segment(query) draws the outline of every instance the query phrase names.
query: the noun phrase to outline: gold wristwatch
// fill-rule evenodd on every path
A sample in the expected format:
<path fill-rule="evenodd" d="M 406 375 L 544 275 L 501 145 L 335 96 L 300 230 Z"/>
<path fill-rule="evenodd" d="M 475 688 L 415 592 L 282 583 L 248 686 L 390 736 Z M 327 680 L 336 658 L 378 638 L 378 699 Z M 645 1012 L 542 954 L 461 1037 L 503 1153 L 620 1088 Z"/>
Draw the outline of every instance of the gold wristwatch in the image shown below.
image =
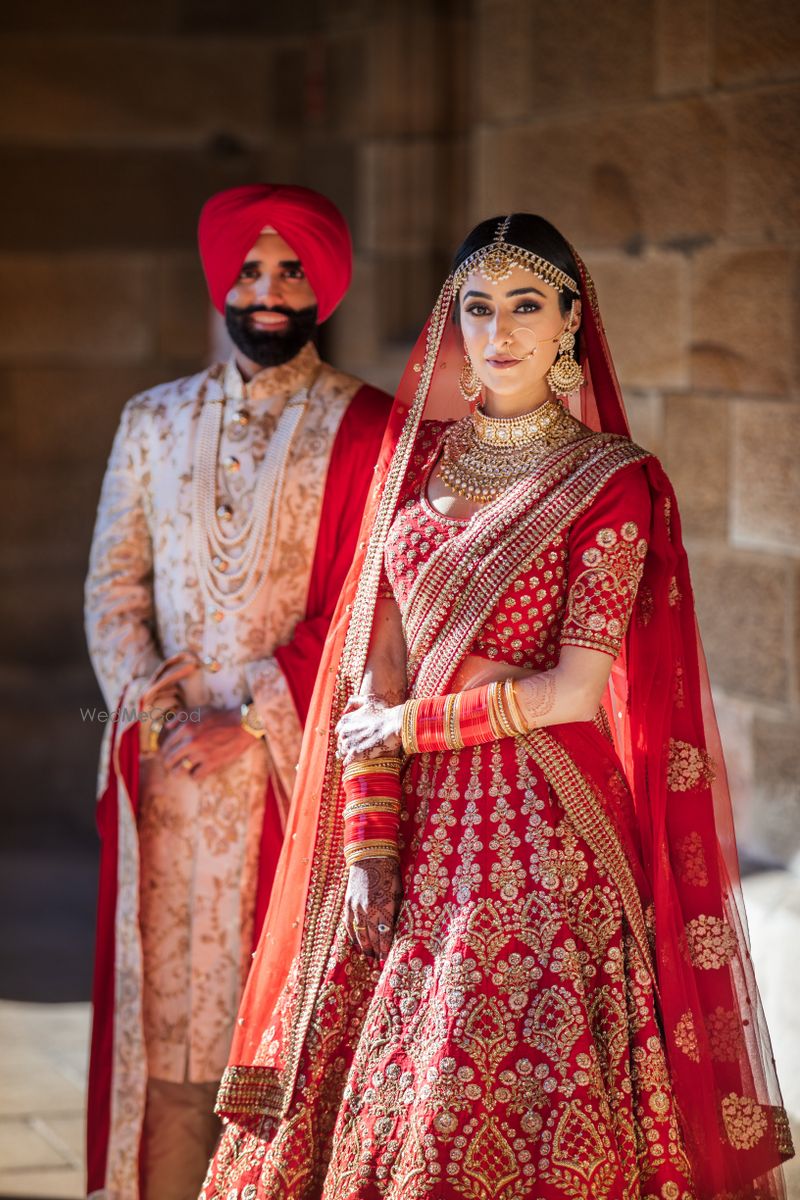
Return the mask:
<path fill-rule="evenodd" d="M 255 739 L 260 739 L 264 737 L 266 731 L 259 716 L 256 706 L 253 701 L 242 703 L 241 708 L 241 727 Z"/>

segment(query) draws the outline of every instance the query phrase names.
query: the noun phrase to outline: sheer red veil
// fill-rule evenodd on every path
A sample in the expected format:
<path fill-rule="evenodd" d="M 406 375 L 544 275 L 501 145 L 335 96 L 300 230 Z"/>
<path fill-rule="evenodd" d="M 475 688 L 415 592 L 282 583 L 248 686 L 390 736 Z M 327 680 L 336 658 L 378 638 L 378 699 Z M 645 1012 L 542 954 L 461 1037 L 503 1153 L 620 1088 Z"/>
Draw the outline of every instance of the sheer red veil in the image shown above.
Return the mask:
<path fill-rule="evenodd" d="M 653 504 L 645 572 L 623 652 L 614 666 L 606 700 L 617 752 L 633 792 L 650 915 L 653 919 L 656 980 L 670 1068 L 698 1197 L 779 1197 L 784 1194 L 778 1164 L 793 1152 L 751 964 L 728 788 L 705 662 L 697 630 L 691 585 L 674 493 L 656 458 L 646 463 Z M 456 381 L 464 359 L 461 333 L 452 319 L 455 296 L 450 276 L 416 344 L 397 392 L 362 528 L 362 539 L 332 624 L 310 712 L 286 838 L 267 917 L 241 1007 L 227 1077 L 256 1073 L 264 1113 L 285 1114 L 294 1088 L 299 1053 L 340 913 L 344 884 L 341 844 L 340 768 L 335 757 L 333 731 L 347 699 L 359 687 L 367 654 L 386 532 L 392 521 L 420 420 L 464 415 Z M 626 435 L 629 428 L 592 281 L 580 257 L 574 255 L 580 278 L 581 360 L 586 382 L 572 410 L 591 428 Z M 222 1085 L 220 1112 L 235 1116 Z M 570 732 L 565 726 L 560 740 L 569 748 Z"/>

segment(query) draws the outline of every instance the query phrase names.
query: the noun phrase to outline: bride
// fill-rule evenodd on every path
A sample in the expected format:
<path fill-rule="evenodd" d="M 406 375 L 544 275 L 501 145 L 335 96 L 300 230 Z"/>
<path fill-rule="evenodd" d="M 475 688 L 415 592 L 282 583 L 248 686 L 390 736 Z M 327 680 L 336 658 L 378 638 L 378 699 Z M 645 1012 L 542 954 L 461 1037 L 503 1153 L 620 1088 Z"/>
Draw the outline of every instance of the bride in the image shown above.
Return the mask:
<path fill-rule="evenodd" d="M 631 441 L 593 285 L 583 263 L 556 229 L 540 217 L 519 213 L 481 222 L 462 245 L 401 382 L 365 520 L 364 540 L 334 620 L 307 730 L 287 839 L 217 1106 L 227 1125 L 203 1190 L 203 1199 L 373 1200 L 535 1198 L 677 1200 L 782 1196 L 780 1163 L 793 1153 L 746 946 L 730 806 L 674 494 L 657 460 Z"/>

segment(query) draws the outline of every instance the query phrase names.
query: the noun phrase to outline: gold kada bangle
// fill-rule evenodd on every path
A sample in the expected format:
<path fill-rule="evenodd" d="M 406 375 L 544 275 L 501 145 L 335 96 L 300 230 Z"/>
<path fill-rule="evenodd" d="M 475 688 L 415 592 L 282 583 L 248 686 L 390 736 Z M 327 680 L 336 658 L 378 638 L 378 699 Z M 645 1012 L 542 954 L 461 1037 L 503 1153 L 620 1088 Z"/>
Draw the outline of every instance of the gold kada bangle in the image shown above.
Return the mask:
<path fill-rule="evenodd" d="M 528 726 L 518 701 L 515 689 L 515 680 L 512 676 L 505 680 L 503 687 L 503 694 L 508 712 L 517 735 L 526 735 L 529 731 Z"/>
<path fill-rule="evenodd" d="M 515 731 L 505 711 L 503 703 L 503 688 L 501 682 L 495 682 L 489 685 L 487 700 L 489 721 L 496 738 L 514 737 Z"/>
<path fill-rule="evenodd" d="M 356 777 L 371 774 L 381 774 L 390 773 L 399 775 L 402 764 L 401 758 L 392 757 L 388 758 L 358 761 L 348 764 L 344 769 L 342 777 L 344 782 Z"/>
<path fill-rule="evenodd" d="M 400 813 L 400 802 L 391 797 L 372 797 L 362 801 L 351 801 L 346 804 L 343 811 L 343 820 L 347 821 L 357 816 L 373 813 L 389 813 L 396 816 Z"/>
<path fill-rule="evenodd" d="M 420 753 L 416 737 L 416 716 L 420 703 L 420 699 L 410 699 L 405 702 L 403 707 L 401 731 L 401 740 L 404 752 L 408 755 Z"/>
<path fill-rule="evenodd" d="M 362 860 L 373 858 L 390 858 L 399 859 L 399 849 L 396 843 L 374 840 L 376 841 L 363 841 L 344 848 L 345 865 L 350 866 Z"/>

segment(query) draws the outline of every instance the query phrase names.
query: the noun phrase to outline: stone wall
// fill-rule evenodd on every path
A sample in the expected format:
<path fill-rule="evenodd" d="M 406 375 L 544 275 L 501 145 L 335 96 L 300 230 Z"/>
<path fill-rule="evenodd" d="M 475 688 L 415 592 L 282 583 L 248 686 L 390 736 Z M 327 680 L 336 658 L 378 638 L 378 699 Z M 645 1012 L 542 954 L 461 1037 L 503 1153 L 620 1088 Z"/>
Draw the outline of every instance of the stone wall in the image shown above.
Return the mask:
<path fill-rule="evenodd" d="M 294 5 L 214 0 L 89 0 L 65 7 L 50 0 L 8 0 L 0 16 L 0 461 L 5 514 L 0 635 L 0 726 L 7 744 L 4 812 L 20 837 L 90 833 L 98 727 L 81 722 L 79 710 L 100 700 L 86 659 L 81 626 L 81 587 L 100 479 L 120 408 L 132 391 L 203 365 L 215 337 L 193 245 L 199 204 L 214 189 L 259 177 L 297 181 L 328 191 L 352 220 L 357 252 L 353 292 L 325 333 L 326 351 L 342 365 L 390 387 L 437 290 L 452 250 L 475 219 L 517 207 L 544 213 L 578 245 L 593 272 L 638 439 L 662 455 L 680 494 L 705 638 L 726 732 L 744 837 L 759 852 L 786 860 L 800 847 L 800 585 L 800 397 L 795 380 L 799 169 L 795 154 L 800 96 L 800 9 L 785 0 L 610 0 L 601 6 L 520 0 L 304 0 Z"/>

